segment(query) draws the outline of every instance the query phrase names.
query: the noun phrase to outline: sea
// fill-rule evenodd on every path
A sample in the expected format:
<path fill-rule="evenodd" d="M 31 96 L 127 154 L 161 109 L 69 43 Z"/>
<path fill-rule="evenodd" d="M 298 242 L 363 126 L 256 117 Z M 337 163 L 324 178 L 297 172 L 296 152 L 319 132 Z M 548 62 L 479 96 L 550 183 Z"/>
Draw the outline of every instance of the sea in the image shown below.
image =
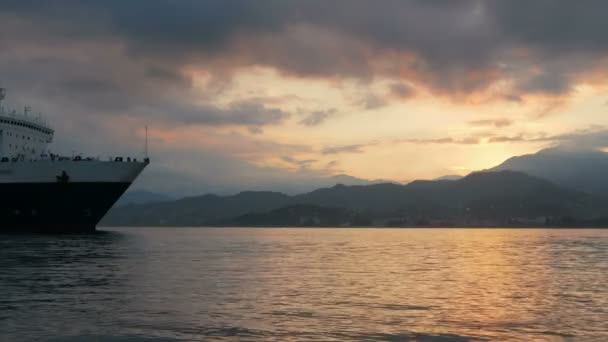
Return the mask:
<path fill-rule="evenodd" d="M 608 341 L 608 230 L 542 229 L 455 229 L 247 228 L 102 228 L 96 235 L 0 235 L 0 341 L 118 341 L 122 342 L 185 341 Z"/>

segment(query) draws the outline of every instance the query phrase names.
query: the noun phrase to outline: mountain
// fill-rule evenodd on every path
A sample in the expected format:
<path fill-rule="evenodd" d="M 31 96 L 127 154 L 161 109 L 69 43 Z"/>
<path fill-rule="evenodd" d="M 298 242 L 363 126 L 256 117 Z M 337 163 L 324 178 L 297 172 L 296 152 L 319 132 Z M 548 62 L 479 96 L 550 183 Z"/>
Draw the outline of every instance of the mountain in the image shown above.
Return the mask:
<path fill-rule="evenodd" d="M 269 212 L 259 213 L 252 213 L 243 215 L 228 221 L 230 225 L 239 226 L 261 226 L 265 227 L 278 226 L 287 226 L 291 227 L 296 226 L 322 226 L 327 227 L 350 226 L 367 226 L 371 224 L 371 220 L 367 217 L 352 210 L 341 208 L 314 206 L 316 205 L 293 205 L 273 210 Z"/>
<path fill-rule="evenodd" d="M 579 215 L 583 212 L 574 212 L 574 208 L 588 200 L 588 195 L 561 188 L 547 181 L 518 172 L 503 171 L 501 172 L 484 172 L 474 173 L 457 181 L 438 182 L 434 181 L 415 181 L 404 186 L 395 184 L 381 184 L 366 186 L 337 186 L 327 189 L 320 189 L 294 198 L 296 202 L 348 208 L 377 215 L 432 216 L 443 217 L 460 215 L 480 217 L 501 216 L 521 216 L 528 217 L 554 215 L 567 213 Z"/>
<path fill-rule="evenodd" d="M 382 183 L 386 183 L 386 180 L 371 180 L 359 178 L 344 174 L 342 174 L 324 177 L 316 177 L 308 180 L 296 181 L 290 181 L 287 183 L 273 185 L 273 189 L 279 189 L 275 191 L 280 191 L 292 195 L 294 195 L 312 191 L 316 189 L 332 187 L 337 184 L 350 185 L 369 185 Z"/>
<path fill-rule="evenodd" d="M 321 225 L 337 222 L 341 224 L 351 224 L 367 222 L 377 225 L 393 224 L 414 226 L 425 225 L 476 226 L 522 224 L 533 222 L 537 224 L 564 222 L 573 222 L 608 217 L 608 204 L 600 197 L 560 187 L 546 180 L 512 171 L 474 173 L 456 181 L 415 181 L 405 185 L 387 183 L 355 186 L 338 185 L 295 196 L 290 196 L 274 192 L 244 192 L 231 196 L 207 195 L 160 203 L 136 204 L 113 209 L 104 220 L 103 224 L 131 226 L 136 225 L 196 226 L 205 225 L 295 225 L 299 222 L 316 222 Z"/>
<path fill-rule="evenodd" d="M 367 185 L 381 183 L 386 183 L 386 180 L 373 180 L 363 179 L 344 174 L 338 174 L 340 175 L 329 176 L 331 177 L 322 178 L 326 181 L 330 182 L 330 186 L 335 184 L 354 185 Z"/>
<path fill-rule="evenodd" d="M 558 185 L 572 189 L 600 195 L 608 196 L 608 178 L 606 175 L 608 171 L 608 153 L 597 150 L 568 148 L 564 147 L 558 147 L 542 150 L 534 154 L 515 157 L 509 159 L 500 165 L 490 170 L 492 171 L 510 170 L 524 172 L 530 175 L 546 179 L 551 181 Z"/>
<path fill-rule="evenodd" d="M 164 194 L 147 191 L 141 190 L 135 190 L 133 191 L 127 191 L 117 202 L 114 206 L 121 206 L 131 204 L 142 204 L 154 202 L 164 202 L 169 201 L 175 199 Z"/>
<path fill-rule="evenodd" d="M 433 179 L 435 181 L 452 181 L 459 180 L 463 178 L 463 176 L 457 175 L 447 175 Z"/>
<path fill-rule="evenodd" d="M 185 198 L 173 201 L 143 204 L 135 204 L 114 208 L 110 211 L 102 223 L 117 226 L 139 226 L 143 225 L 160 226 L 166 225 L 183 226 L 194 226 L 207 225 L 252 212 L 259 212 L 268 211 L 286 205 L 291 197 L 280 193 L 272 192 L 260 192 L 248 191 L 230 196 L 220 196 L 212 194 Z"/>

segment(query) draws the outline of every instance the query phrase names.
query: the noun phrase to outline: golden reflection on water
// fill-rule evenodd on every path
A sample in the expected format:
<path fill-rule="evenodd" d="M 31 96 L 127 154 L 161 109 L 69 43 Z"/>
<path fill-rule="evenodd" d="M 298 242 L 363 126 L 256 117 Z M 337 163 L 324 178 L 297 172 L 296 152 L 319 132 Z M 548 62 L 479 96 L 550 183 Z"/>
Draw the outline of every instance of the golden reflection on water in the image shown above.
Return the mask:
<path fill-rule="evenodd" d="M 571 335 L 589 335 L 587 323 L 596 322 L 608 336 L 608 325 L 600 320 L 608 318 L 606 311 L 588 312 L 580 300 L 605 308 L 607 297 L 605 282 L 608 278 L 595 270 L 586 270 L 585 257 L 593 257 L 585 254 L 561 254 L 588 244 L 587 248 L 596 249 L 603 268 L 607 266 L 607 241 L 593 245 L 598 234 L 606 239 L 608 235 L 602 231 L 590 231 L 591 239 L 584 239 L 584 231 L 510 230 L 505 229 L 471 230 L 438 229 L 432 230 L 403 230 L 399 229 L 365 230 L 312 230 L 294 232 L 288 244 L 292 247 L 257 262 L 273 265 L 273 272 L 290 277 L 287 284 L 265 283 L 264 287 L 288 286 L 291 290 L 290 306 L 306 312 L 312 317 L 323 317 L 330 326 L 366 330 L 369 325 L 384 324 L 384 333 L 397 333 L 406 330 L 438 334 L 451 334 L 492 338 L 534 338 L 567 342 Z M 283 234 L 292 235 L 287 231 L 258 231 L 265 238 L 284 240 Z"/>

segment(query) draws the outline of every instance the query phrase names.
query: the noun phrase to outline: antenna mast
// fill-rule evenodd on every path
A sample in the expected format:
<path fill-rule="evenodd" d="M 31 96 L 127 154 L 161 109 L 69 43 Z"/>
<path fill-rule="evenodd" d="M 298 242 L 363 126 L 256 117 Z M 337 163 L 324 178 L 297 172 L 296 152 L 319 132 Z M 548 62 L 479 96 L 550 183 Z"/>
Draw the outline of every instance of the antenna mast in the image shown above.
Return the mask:
<path fill-rule="evenodd" d="M 0 88 L 0 106 L 2 102 L 5 99 L 6 95 L 6 89 L 4 88 Z"/>
<path fill-rule="evenodd" d="M 148 158 L 148 127 L 146 124 L 145 129 L 145 151 L 144 149 L 145 158 Z"/>

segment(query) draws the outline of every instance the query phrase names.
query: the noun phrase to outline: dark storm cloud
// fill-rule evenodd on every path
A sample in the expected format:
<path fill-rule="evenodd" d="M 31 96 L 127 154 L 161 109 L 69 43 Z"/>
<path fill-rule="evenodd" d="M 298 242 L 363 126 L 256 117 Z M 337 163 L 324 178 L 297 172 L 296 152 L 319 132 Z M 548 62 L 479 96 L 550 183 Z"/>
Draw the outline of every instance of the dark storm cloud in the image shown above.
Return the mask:
<path fill-rule="evenodd" d="M 140 63 L 122 59 L 113 52 L 105 52 L 103 46 L 95 51 L 88 52 L 99 58 L 98 62 L 66 48 L 61 58 L 55 55 L 51 57 L 39 56 L 39 52 L 28 55 L 14 57 L 8 50 L 0 50 L 0 64 L 1 86 L 9 87 L 9 102 L 15 95 L 47 103 L 34 103 L 35 107 L 43 107 L 47 111 L 74 118 L 85 116 L 115 117 L 119 116 L 161 121 L 170 126 L 181 125 L 196 125 L 219 126 L 225 125 L 246 126 L 258 132 L 261 126 L 279 124 L 291 115 L 277 108 L 274 100 L 261 97 L 249 99 L 239 99 L 220 107 L 211 103 L 201 103 L 201 97 L 192 91 L 192 79 L 182 72 L 154 63 Z M 24 50 L 30 50 L 31 46 L 27 42 L 21 43 Z"/>
<path fill-rule="evenodd" d="M 608 13 L 608 2 L 601 0 L 571 1 L 553 0 L 536 0 L 523 3 L 515 1 L 487 1 L 486 5 L 498 27 L 507 35 L 512 42 L 525 46 L 540 48 L 548 53 L 558 52 L 560 53 L 576 51 L 597 52 L 608 50 L 608 38 L 605 34 L 608 23 L 605 19 L 605 13 Z"/>
<path fill-rule="evenodd" d="M 146 77 L 153 81 L 157 80 L 162 82 L 169 83 L 180 86 L 181 87 L 188 88 L 192 86 L 192 79 L 174 70 L 164 68 L 156 66 L 151 66 L 146 69 L 145 74 Z"/>
<path fill-rule="evenodd" d="M 604 0 L 569 1 L 551 0 L 520 1 L 482 0 L 270 0 L 262 1 L 240 0 L 148 0 L 144 1 L 106 0 L 1 0 L 0 5 L 0 86 L 10 87 L 10 100 L 34 99 L 34 106 L 56 113 L 64 126 L 72 125 L 72 132 L 80 132 L 84 123 L 89 123 L 91 130 L 100 129 L 98 122 L 123 117 L 177 124 L 217 126 L 241 125 L 257 135 L 263 131 L 262 126 L 280 124 L 289 118 L 289 113 L 279 109 L 280 105 L 264 99 L 241 99 L 218 107 L 212 100 L 230 88 L 232 76 L 242 68 L 257 66 L 273 68 L 283 75 L 324 79 L 354 79 L 364 88 L 378 78 L 393 82 L 386 94 L 376 94 L 367 88 L 356 104 L 369 110 L 388 105 L 389 100 L 417 95 L 418 91 L 460 100 L 484 91 L 496 91 L 492 86 L 501 81 L 513 86 L 493 96 L 523 103 L 529 94 L 553 97 L 568 95 L 583 76 L 606 69 L 604 64 L 608 51 L 608 19 L 608 2 Z M 490 142 L 576 142 L 580 144 L 603 144 L 606 133 L 598 130 L 551 137 L 520 135 L 488 138 Z M 479 137 L 410 139 L 399 143 L 426 144 L 473 144 L 481 142 Z M 369 144 L 326 147 L 322 154 L 362 153 Z M 202 89 L 193 87 L 192 70 L 207 72 L 211 81 Z M 213 174 L 223 175 L 225 170 L 245 169 L 242 164 L 216 163 Z M 301 120 L 302 125 L 319 125 L 330 116 L 314 114 Z M 548 105 L 538 116 L 551 112 L 559 101 Z M 107 139 L 115 133 L 109 130 L 98 135 Z M 84 142 L 89 138 L 84 132 L 77 137 Z M 191 169 L 202 169 L 205 159 Z M 268 178 L 275 182 L 277 175 L 273 172 Z M 243 173 L 249 175 L 258 169 L 252 168 Z"/>
<path fill-rule="evenodd" d="M 278 1 L 267 1 L 262 4 L 244 0 L 213 0 L 209 1 L 185 0 L 177 2 L 169 0 L 130 1 L 114 0 L 97 1 L 93 0 L 58 0 L 53 2 L 32 0 L 5 0 L 0 5 L 1 12 L 21 18 L 35 20 L 65 34 L 69 34 L 74 37 L 84 34 L 106 35 L 116 35 L 124 38 L 135 46 L 164 49 L 166 54 L 180 53 L 167 47 L 196 47 L 217 48 L 226 42 L 234 33 L 244 30 L 266 31 L 279 29 L 283 20 L 279 14 L 285 6 Z"/>
<path fill-rule="evenodd" d="M 543 73 L 543 74 L 531 78 L 520 84 L 520 90 L 524 93 L 533 92 L 531 93 L 541 92 L 553 94 L 561 94 L 567 92 L 570 88 L 570 82 L 564 75 L 556 74 Z"/>
<path fill-rule="evenodd" d="M 92 79 L 73 79 L 69 80 L 65 80 L 58 84 L 60 88 L 70 92 L 95 93 L 103 93 L 112 92 L 116 91 L 117 87 L 116 85 L 109 81 L 100 80 Z"/>
<path fill-rule="evenodd" d="M 231 125 L 256 126 L 261 126 L 273 124 L 278 124 L 290 116 L 290 114 L 281 110 L 272 108 L 266 108 L 262 103 L 247 101 L 233 103 L 226 108 L 221 108 L 209 105 L 205 106 L 187 105 L 181 107 L 177 106 L 170 109 L 173 111 L 167 114 L 167 118 L 173 121 L 180 122 L 187 124 L 195 124 L 212 126 Z"/>
<path fill-rule="evenodd" d="M 191 0 L 107 1 L 67 0 L 50 2 L 5 0 L 0 5 L 0 15 L 36 24 L 29 27 L 60 39 L 83 40 L 98 39 L 101 44 L 108 41 L 118 41 L 126 45 L 129 57 L 146 63 L 153 61 L 166 63 L 163 71 L 151 69 L 151 75 L 170 78 L 181 65 L 195 63 L 206 63 L 227 69 L 256 64 L 272 66 L 283 72 L 300 76 L 369 78 L 380 75 L 404 78 L 438 92 L 456 96 L 484 90 L 501 78 L 514 80 L 515 90 L 502 96 L 514 97 L 527 93 L 561 94 L 567 92 L 578 74 L 595 66 L 608 48 L 608 22 L 604 18 L 608 5 L 605 1 L 593 0 L 582 2 L 550 0 L 519 2 L 513 1 L 447 0 L 387 0 L 380 3 L 362 0 L 255 1 L 239 0 L 195 1 Z M 6 27 L 0 35 L 23 34 Z M 539 74 L 530 76 L 531 68 L 540 69 Z M 526 53 L 512 53 L 519 48 Z M 396 92 L 404 94 L 403 87 Z"/>

